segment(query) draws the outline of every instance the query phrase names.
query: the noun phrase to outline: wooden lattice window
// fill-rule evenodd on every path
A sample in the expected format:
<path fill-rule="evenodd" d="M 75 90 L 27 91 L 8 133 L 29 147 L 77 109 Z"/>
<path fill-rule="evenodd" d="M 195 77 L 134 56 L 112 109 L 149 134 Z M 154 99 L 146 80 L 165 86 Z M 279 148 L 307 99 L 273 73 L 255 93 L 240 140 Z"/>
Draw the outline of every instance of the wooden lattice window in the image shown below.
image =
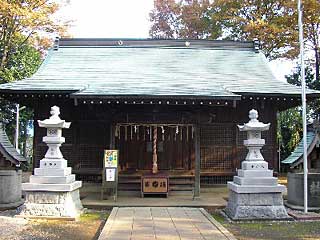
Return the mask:
<path fill-rule="evenodd" d="M 213 124 L 209 125 L 201 126 L 200 131 L 200 147 L 201 169 L 204 170 L 208 170 L 218 172 L 228 172 L 232 171 L 233 167 L 233 163 L 235 142 L 235 136 L 234 132 L 235 128 L 232 124 Z"/>
<path fill-rule="evenodd" d="M 105 147 L 103 146 L 92 145 L 86 144 L 79 144 L 77 148 L 77 153 L 79 161 L 79 168 L 102 168 L 103 152 L 103 151 Z"/>

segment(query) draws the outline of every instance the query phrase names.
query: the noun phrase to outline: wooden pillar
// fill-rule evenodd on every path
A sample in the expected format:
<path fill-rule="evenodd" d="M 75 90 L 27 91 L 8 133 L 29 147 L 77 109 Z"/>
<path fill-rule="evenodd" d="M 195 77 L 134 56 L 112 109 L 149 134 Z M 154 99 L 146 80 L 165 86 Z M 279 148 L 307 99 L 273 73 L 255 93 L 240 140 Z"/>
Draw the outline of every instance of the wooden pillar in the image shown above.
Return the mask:
<path fill-rule="evenodd" d="M 157 126 L 154 126 L 153 133 L 153 162 L 152 173 L 155 174 L 158 172 L 157 157 Z"/>
<path fill-rule="evenodd" d="M 195 177 L 194 190 L 193 199 L 201 198 L 200 197 L 200 129 L 199 125 L 195 125 L 194 133 L 195 135 L 195 145 L 194 143 L 195 149 Z"/>
<path fill-rule="evenodd" d="M 110 141 L 109 139 L 110 145 L 110 150 L 113 150 L 115 147 L 115 125 L 112 123 L 111 122 L 110 129 Z"/>

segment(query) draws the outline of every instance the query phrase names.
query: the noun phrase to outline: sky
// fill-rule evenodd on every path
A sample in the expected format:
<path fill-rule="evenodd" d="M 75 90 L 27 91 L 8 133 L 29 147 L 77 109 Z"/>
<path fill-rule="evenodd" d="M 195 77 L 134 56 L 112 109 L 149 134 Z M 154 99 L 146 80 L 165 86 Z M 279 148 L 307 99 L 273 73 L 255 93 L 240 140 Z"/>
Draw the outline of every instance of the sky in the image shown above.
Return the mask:
<path fill-rule="evenodd" d="M 153 7 L 153 0 L 63 0 L 69 2 L 60 11 L 59 15 L 64 19 L 68 19 L 73 21 L 69 32 L 72 37 L 113 38 L 148 38 L 150 25 L 149 18 L 149 13 Z M 269 64 L 276 77 L 280 80 L 285 81 L 284 75 L 289 74 L 295 66 L 296 63 L 282 59 L 280 60 L 272 61 Z"/>

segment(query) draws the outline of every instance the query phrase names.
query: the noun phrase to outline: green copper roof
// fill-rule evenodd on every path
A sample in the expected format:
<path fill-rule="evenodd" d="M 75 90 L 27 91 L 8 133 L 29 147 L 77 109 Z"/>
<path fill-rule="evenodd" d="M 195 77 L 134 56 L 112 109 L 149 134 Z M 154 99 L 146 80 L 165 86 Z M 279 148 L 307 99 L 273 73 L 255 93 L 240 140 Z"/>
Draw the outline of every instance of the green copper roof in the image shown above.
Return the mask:
<path fill-rule="evenodd" d="M 11 162 L 12 163 L 17 165 L 21 163 L 19 162 L 23 162 L 27 161 L 21 154 L 17 152 L 17 151 L 11 143 L 5 131 L 4 127 L 2 123 L 0 123 L 0 152 L 1 154 L 6 160 Z"/>
<path fill-rule="evenodd" d="M 284 164 L 288 164 L 292 165 L 293 164 L 297 164 L 299 160 L 301 160 L 303 156 L 303 140 L 301 140 L 297 146 L 291 154 L 291 155 L 286 158 L 286 159 L 281 162 Z M 316 137 L 317 135 L 316 133 L 312 131 L 308 131 L 307 134 L 307 144 L 308 154 L 312 151 L 315 144 L 314 144 L 317 139 Z"/>
<path fill-rule="evenodd" d="M 89 41 L 70 39 L 61 41 L 58 50 L 50 52 L 39 70 L 31 78 L 7 84 L 0 85 L 0 92 L 14 92 L 41 91 L 45 92 L 56 91 L 69 91 L 75 97 L 118 96 L 173 96 L 220 98 L 237 99 L 243 94 L 282 95 L 300 95 L 300 88 L 277 80 L 272 73 L 263 54 L 254 50 L 254 44 L 249 42 L 211 41 L 190 41 L 190 46 L 186 47 L 184 41 L 170 40 L 155 41 L 149 40 L 131 40 L 131 45 L 125 41 L 118 43 L 113 40 Z M 316 91 L 309 91 L 309 93 L 320 94 Z"/>

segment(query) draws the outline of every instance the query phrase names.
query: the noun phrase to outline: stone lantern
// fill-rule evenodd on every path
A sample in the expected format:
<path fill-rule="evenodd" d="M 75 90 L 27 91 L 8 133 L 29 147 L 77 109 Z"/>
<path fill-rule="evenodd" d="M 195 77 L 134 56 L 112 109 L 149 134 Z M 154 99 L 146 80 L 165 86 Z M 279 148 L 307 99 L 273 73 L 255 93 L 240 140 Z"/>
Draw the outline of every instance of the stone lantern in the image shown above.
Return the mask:
<path fill-rule="evenodd" d="M 28 217 L 43 217 L 66 218 L 77 218 L 83 208 L 79 197 L 79 189 L 82 185 L 82 181 L 75 181 L 75 175 L 71 174 L 72 170 L 71 167 L 67 167 L 67 160 L 64 159 L 60 149 L 61 144 L 65 142 L 65 138 L 62 135 L 62 128 L 69 128 L 71 123 L 60 119 L 59 115 L 60 113 L 59 107 L 53 106 L 50 111 L 51 117 L 48 119 L 42 121 L 38 120 L 39 126 L 47 129 L 47 135 L 43 138 L 43 142 L 47 143 L 48 149 L 45 155 L 45 158 L 40 161 L 40 168 L 34 168 L 34 175 L 30 176 L 30 182 L 22 184 L 22 190 L 25 191 L 26 197 L 25 203 L 21 209 L 21 215 Z"/>
<path fill-rule="evenodd" d="M 228 182 L 229 194 L 229 198 L 226 210 L 227 215 L 231 218 L 236 220 L 247 219 L 288 219 L 289 217 L 283 205 L 283 201 L 282 194 L 285 190 L 285 186 L 278 184 L 276 177 L 273 177 L 273 171 L 268 169 L 268 162 L 265 161 L 260 151 L 265 144 L 265 140 L 261 138 L 261 132 L 269 130 L 270 123 L 266 124 L 258 121 L 258 112 L 253 109 L 249 113 L 250 121 L 242 126 L 238 125 L 239 130 L 247 132 L 247 140 L 244 140 L 244 144 L 248 149 L 248 153 L 245 159 L 242 163 L 241 167 L 238 171 L 237 176 L 234 177 L 233 182 Z"/>

